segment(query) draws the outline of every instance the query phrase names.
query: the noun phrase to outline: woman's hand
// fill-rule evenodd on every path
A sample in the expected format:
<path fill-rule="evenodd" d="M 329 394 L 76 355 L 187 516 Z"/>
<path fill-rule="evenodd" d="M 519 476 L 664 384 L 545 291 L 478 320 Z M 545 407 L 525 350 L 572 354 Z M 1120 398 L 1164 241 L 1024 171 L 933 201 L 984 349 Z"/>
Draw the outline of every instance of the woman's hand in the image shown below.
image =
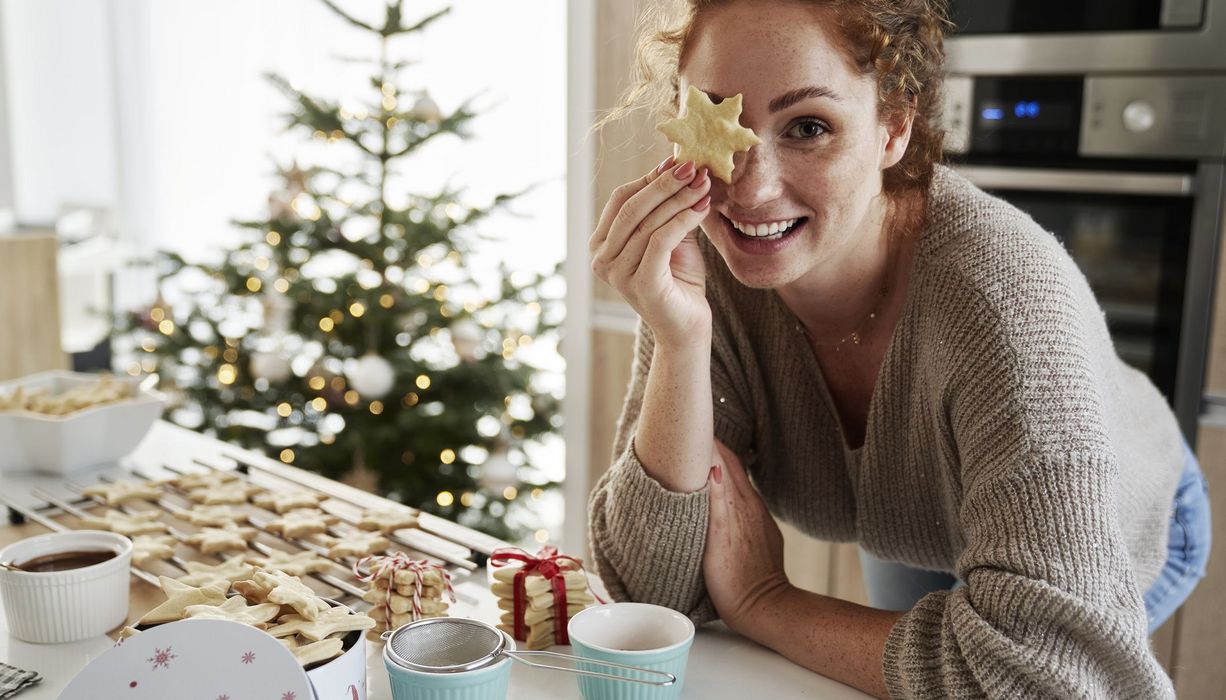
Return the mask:
<path fill-rule="evenodd" d="M 697 228 L 709 209 L 710 180 L 705 167 L 696 172 L 694 164 L 688 161 L 675 167 L 671 157 L 651 173 L 619 187 L 613 192 L 589 241 L 594 273 L 620 293 L 654 333 L 657 344 L 673 347 L 685 347 L 699 341 L 709 342 L 711 314 L 705 295 L 705 268 L 697 243 Z"/>
<path fill-rule="evenodd" d="M 710 598 L 721 618 L 732 629 L 742 633 L 751 623 L 755 610 L 775 596 L 785 593 L 791 587 L 784 571 L 782 534 L 763 501 L 750 482 L 746 472 L 736 455 L 716 440 L 716 463 L 711 472 L 708 536 L 703 564 L 705 582 Z"/>

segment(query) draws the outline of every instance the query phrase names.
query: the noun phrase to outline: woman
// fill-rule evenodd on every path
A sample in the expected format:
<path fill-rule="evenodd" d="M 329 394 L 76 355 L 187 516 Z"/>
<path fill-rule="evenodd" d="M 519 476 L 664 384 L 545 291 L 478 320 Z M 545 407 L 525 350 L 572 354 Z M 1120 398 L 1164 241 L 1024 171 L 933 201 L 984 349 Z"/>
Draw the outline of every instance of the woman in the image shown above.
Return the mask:
<path fill-rule="evenodd" d="M 1203 574 L 1208 548 L 1208 512 L 1201 475 L 1163 398 L 1144 375 L 1121 363 L 1087 282 L 1058 242 L 1025 215 L 936 164 L 942 150 L 938 114 L 944 16 L 936 0 L 690 0 L 686 22 L 644 44 L 643 56 L 663 56 L 666 75 L 646 78 L 631 100 L 663 90 L 674 104 L 693 84 L 716 100 L 743 94 L 742 123 L 762 141 L 736 157 L 731 182 L 716 181 L 691 163 L 672 163 L 615 190 L 590 241 L 594 267 L 641 315 L 633 377 L 618 428 L 613 466 L 595 488 L 590 505 L 593 558 L 613 597 L 664 604 L 703 622 L 719 617 L 732 628 L 807 667 L 881 697 L 1153 697 L 1173 694 L 1169 681 L 1149 650 L 1147 632 L 1172 613 Z M 796 589 L 783 573 L 781 537 L 772 513 L 819 539 L 860 542 L 871 601 L 882 609 L 859 606 Z"/>

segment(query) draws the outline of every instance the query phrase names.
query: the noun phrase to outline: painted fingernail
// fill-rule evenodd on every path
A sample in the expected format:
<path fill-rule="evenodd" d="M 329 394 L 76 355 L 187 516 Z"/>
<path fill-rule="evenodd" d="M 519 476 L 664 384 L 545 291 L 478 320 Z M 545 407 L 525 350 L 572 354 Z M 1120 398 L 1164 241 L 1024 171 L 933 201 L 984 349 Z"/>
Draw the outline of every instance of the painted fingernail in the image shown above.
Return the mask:
<path fill-rule="evenodd" d="M 660 174 L 671 167 L 675 162 L 675 156 L 670 156 L 662 162 L 656 169 L 656 174 Z"/>
<path fill-rule="evenodd" d="M 678 180 L 684 181 L 692 177 L 695 171 L 695 167 L 693 161 L 687 161 L 673 172 L 675 176 Z"/>
<path fill-rule="evenodd" d="M 694 189 L 699 189 L 706 182 L 708 169 L 705 167 L 699 170 L 697 177 L 690 183 L 688 187 Z"/>
<path fill-rule="evenodd" d="M 722 484 L 722 471 L 719 465 L 716 465 L 711 468 L 711 477 L 714 482 L 718 484 Z"/>
<path fill-rule="evenodd" d="M 711 199 L 710 195 L 705 196 L 694 205 L 690 208 L 694 211 L 699 212 L 705 211 L 708 207 L 710 203 Z"/>

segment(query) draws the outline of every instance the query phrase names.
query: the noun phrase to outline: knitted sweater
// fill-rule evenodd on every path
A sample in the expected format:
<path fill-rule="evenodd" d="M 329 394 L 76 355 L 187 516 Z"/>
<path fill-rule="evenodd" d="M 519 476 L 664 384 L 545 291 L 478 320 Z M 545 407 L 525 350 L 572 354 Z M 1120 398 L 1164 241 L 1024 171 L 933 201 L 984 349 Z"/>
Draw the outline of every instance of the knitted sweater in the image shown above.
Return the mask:
<path fill-rule="evenodd" d="M 1181 432 L 1164 399 L 1145 375 L 1124 364 L 1115 353 L 1102 313 L 1083 275 L 1058 241 L 1023 213 L 940 166 L 932 184 L 930 220 L 917 242 L 914 273 L 870 403 L 863 447 L 848 449 L 822 373 L 797 320 L 773 290 L 754 290 L 739 284 L 707 243 L 707 295 L 713 311 L 712 378 L 715 436 L 738 454 L 771 512 L 814 538 L 856 542 L 879 558 L 956 574 L 966 586 L 925 596 L 890 632 L 882 663 L 893 697 L 1153 697 L 1174 695 L 1169 680 L 1150 652 L 1142 594 L 1155 580 L 1166 558 L 1169 510 L 1183 462 Z M 612 467 L 598 482 L 590 499 L 590 537 L 595 567 L 614 599 L 657 603 L 685 613 L 700 624 L 716 618 L 701 573 L 708 514 L 708 491 L 669 492 L 645 472 L 631 444 L 654 351 L 651 330 L 640 323 L 633 373 L 618 427 Z"/>

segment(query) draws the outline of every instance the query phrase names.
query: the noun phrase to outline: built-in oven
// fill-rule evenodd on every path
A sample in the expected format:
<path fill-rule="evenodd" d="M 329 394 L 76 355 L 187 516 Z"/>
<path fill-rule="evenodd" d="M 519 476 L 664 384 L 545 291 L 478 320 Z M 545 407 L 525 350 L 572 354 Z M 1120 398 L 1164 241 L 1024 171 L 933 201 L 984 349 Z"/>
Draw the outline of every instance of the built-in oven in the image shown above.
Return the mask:
<path fill-rule="evenodd" d="M 1147 374 L 1172 404 L 1185 435 L 1194 440 L 1203 387 L 1216 259 L 1223 228 L 1223 195 L 1226 182 L 1226 76 L 964 76 L 948 76 L 946 86 L 947 156 L 956 169 L 977 185 L 1013 203 L 1058 237 L 1085 274 L 1104 312 L 1119 356 Z"/>
<path fill-rule="evenodd" d="M 949 66 L 953 72 L 980 75 L 1002 75 L 1024 73 L 1069 74 L 1089 74 L 1109 71 L 1226 70 L 1226 8 L 1226 0 L 950 0 L 950 12 L 957 31 L 947 44 Z"/>

